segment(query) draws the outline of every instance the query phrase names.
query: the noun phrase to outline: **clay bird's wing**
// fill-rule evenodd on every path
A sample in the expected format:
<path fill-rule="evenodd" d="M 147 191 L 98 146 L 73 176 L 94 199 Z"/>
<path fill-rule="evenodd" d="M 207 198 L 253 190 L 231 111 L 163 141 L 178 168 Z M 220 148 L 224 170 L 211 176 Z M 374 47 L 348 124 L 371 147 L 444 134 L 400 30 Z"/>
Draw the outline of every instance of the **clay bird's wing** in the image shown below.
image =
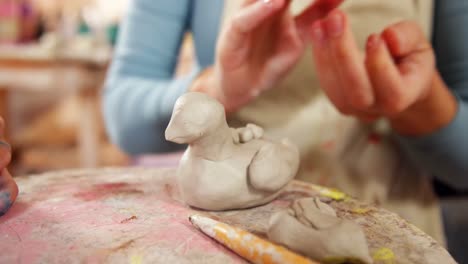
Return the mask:
<path fill-rule="evenodd" d="M 284 186 L 295 177 L 299 166 L 299 151 L 293 144 L 286 140 L 284 140 L 280 143 L 270 143 L 264 144 L 254 156 L 248 168 L 249 183 L 256 189 L 264 191 L 277 191 Z"/>

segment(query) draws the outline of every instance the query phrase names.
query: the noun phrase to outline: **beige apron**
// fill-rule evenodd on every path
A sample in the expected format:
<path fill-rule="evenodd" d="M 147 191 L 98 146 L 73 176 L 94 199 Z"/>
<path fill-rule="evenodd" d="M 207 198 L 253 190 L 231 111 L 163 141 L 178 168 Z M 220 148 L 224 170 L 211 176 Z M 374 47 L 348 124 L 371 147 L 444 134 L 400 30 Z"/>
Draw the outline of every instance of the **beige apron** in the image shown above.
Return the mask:
<path fill-rule="evenodd" d="M 264 127 L 268 136 L 275 138 L 289 137 L 300 148 L 302 163 L 298 179 L 337 188 L 364 201 L 378 204 L 399 214 L 444 244 L 444 239 L 438 202 L 434 194 L 428 177 L 408 163 L 389 136 L 390 128 L 383 120 L 367 127 L 354 118 L 339 114 L 321 90 L 315 73 L 309 48 L 303 57 L 290 74 L 273 89 L 264 93 L 255 101 L 244 107 L 230 118 L 231 125 L 238 126 L 248 123 L 254 123 Z M 380 31 L 392 23 L 406 19 L 417 20 L 429 36 L 432 17 L 432 0 L 347 0 L 341 8 L 349 15 L 352 27 L 359 47 L 363 48 L 368 35 Z M 240 0 L 225 1 L 224 22 L 239 8 Z M 295 0 L 293 4 L 301 4 L 301 0 Z"/>

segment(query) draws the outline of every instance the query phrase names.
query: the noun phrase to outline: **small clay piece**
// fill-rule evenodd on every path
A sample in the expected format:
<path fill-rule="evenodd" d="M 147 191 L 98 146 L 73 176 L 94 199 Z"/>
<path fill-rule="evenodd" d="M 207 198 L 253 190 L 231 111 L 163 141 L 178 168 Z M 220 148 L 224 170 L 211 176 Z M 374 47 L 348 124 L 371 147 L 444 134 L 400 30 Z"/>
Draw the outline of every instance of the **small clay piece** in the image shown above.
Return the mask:
<path fill-rule="evenodd" d="M 299 164 L 299 153 L 297 148 L 287 140 L 276 142 L 263 138 L 263 129 L 255 125 L 250 124 L 243 128 L 234 129 L 227 126 L 224 107 L 216 100 L 202 93 L 187 93 L 180 97 L 176 102 L 173 113 L 165 134 L 167 140 L 176 143 L 189 145 L 180 162 L 177 174 L 178 185 L 182 196 L 186 203 L 192 206 L 208 210 L 218 210 L 237 209 L 257 206 L 268 202 L 274 199 L 288 182 L 293 179 L 297 172 Z"/>
<path fill-rule="evenodd" d="M 286 246 L 293 250 L 320 262 L 325 263 L 372 263 L 372 258 L 370 257 L 366 239 L 361 227 L 352 221 L 338 218 L 333 208 L 322 202 L 317 198 L 304 198 L 293 202 L 292 206 L 286 211 L 282 211 L 274 214 L 270 219 L 270 223 L 268 231 L 268 237 L 273 241 Z"/>

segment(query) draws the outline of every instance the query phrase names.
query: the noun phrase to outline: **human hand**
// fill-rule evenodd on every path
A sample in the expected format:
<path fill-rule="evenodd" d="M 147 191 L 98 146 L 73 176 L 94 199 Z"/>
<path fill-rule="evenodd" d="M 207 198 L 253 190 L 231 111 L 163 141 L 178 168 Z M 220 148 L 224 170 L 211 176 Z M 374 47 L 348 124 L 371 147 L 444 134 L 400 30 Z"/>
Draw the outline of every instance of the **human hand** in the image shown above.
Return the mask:
<path fill-rule="evenodd" d="M 4 121 L 0 116 L 0 216 L 4 215 L 15 201 L 18 194 L 18 189 L 17 185 L 8 171 L 6 167 L 10 163 L 11 157 L 11 149 L 9 144 L 4 141 Z"/>
<path fill-rule="evenodd" d="M 307 37 L 307 31 L 313 21 L 323 17 L 331 10 L 338 6 L 344 0 L 318 0 L 312 5 L 295 18 L 288 11 L 289 0 L 244 0 L 241 8 L 222 31 L 218 43 L 214 68 L 202 76 L 201 80 L 208 80 L 195 82 L 192 91 L 200 91 L 205 92 L 217 99 L 223 104 L 228 112 L 234 111 L 252 100 L 262 92 L 271 88 L 283 78 L 292 68 L 299 59 L 304 50 Z"/>
<path fill-rule="evenodd" d="M 368 39 L 364 57 L 360 52 L 357 47 L 346 16 L 342 11 L 335 10 L 325 18 L 315 22 L 311 28 L 311 36 L 315 63 L 321 85 L 327 95 L 340 112 L 347 115 L 353 115 L 365 121 L 372 121 L 380 117 L 385 117 L 389 118 L 395 130 L 404 134 L 415 135 L 429 133 L 446 124 L 452 119 L 456 111 L 456 103 L 453 97 L 441 80 L 436 70 L 434 54 L 431 45 L 426 39 L 422 30 L 415 22 L 404 21 L 390 26 L 381 33 L 371 35 Z"/>

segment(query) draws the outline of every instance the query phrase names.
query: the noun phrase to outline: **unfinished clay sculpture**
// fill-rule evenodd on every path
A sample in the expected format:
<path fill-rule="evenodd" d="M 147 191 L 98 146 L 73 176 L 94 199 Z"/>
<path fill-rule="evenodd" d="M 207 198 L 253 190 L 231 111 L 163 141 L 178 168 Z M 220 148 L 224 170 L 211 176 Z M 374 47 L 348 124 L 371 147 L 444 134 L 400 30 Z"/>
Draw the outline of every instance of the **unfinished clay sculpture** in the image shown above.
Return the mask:
<path fill-rule="evenodd" d="M 235 129 L 229 127 L 226 120 L 224 107 L 216 100 L 202 93 L 187 93 L 180 97 L 176 102 L 173 113 L 165 134 L 167 140 L 176 143 L 189 145 L 180 162 L 177 174 L 178 185 L 183 199 L 188 204 L 195 207 L 208 210 L 218 210 L 237 209 L 257 206 L 273 200 L 284 186 L 296 175 L 299 164 L 299 153 L 297 147 L 285 140 L 278 142 L 274 142 L 263 137 L 263 129 L 255 125 L 250 124 L 243 128 Z"/>
<path fill-rule="evenodd" d="M 286 246 L 297 252 L 298 252 L 322 263 L 372 263 L 368 248 L 367 241 L 362 229 L 359 225 L 349 220 L 341 219 L 337 217 L 334 209 L 317 198 L 306 198 L 294 201 L 289 210 L 275 213 L 270 219 L 270 223 L 268 231 L 268 237 L 273 241 Z"/>

